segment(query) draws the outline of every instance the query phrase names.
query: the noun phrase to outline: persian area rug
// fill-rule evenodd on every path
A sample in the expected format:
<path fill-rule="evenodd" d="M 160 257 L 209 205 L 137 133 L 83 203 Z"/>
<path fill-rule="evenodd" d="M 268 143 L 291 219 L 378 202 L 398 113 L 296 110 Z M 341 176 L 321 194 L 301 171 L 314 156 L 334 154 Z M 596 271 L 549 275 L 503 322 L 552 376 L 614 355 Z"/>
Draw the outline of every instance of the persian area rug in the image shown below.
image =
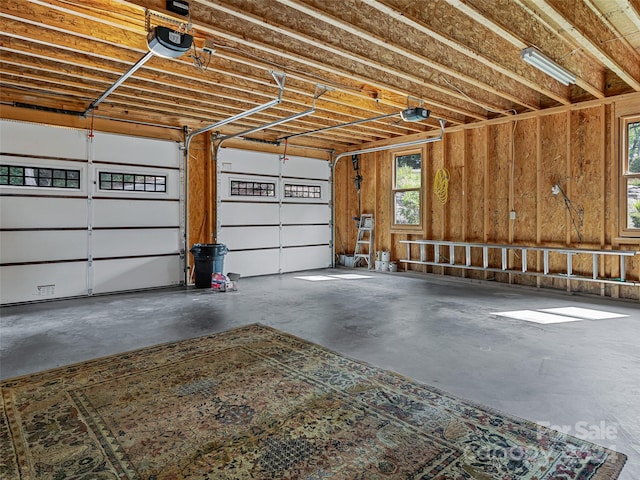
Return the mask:
<path fill-rule="evenodd" d="M 168 479 L 313 479 L 386 480 L 390 479 L 487 480 L 615 480 L 626 459 L 623 455 L 536 425 L 461 400 L 401 376 L 347 358 L 329 350 L 265 326 L 253 325 L 223 333 L 145 349 L 8 380 L 2 383 L 3 412 L 0 427 L 0 478 L 9 479 L 77 480 Z"/>

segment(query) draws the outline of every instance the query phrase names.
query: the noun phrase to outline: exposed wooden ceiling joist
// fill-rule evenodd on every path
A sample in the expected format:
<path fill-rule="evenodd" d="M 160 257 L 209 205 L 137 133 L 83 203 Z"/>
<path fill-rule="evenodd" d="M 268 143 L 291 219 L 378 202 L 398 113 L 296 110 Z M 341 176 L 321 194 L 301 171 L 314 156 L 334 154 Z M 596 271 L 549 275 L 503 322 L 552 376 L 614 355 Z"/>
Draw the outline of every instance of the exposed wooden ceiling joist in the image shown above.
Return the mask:
<path fill-rule="evenodd" d="M 533 12 L 537 12 L 538 17 L 546 17 L 557 24 L 561 34 L 566 38 L 571 41 L 576 49 L 583 49 L 592 55 L 636 91 L 640 91 L 640 55 L 628 46 L 626 42 L 619 40 L 611 29 L 605 17 L 594 12 L 589 0 L 569 2 L 562 0 L 526 0 Z"/>
<path fill-rule="evenodd" d="M 154 122 L 174 128 L 196 129 L 230 117 L 275 97 L 279 93 L 269 71 L 281 71 L 287 75 L 281 104 L 223 128 L 221 134 L 236 133 L 286 117 L 309 108 L 317 85 L 332 87 L 317 99 L 315 114 L 256 133 L 254 138 L 271 141 L 290 135 L 394 113 L 410 106 L 423 105 L 433 113 L 426 122 L 408 123 L 397 117 L 367 122 L 295 139 L 314 148 L 341 150 L 364 143 L 429 132 L 438 128 L 437 118 L 444 118 L 450 126 L 531 112 L 640 90 L 640 0 L 333 0 L 190 0 L 190 19 L 167 11 L 165 0 L 16 0 L 0 4 L 0 17 L 3 27 L 0 37 L 0 110 L 15 113 L 5 105 L 30 105 L 34 109 L 82 111 L 147 52 L 147 30 L 157 24 L 187 31 L 195 37 L 194 49 L 178 59 L 151 58 L 102 102 L 94 114 L 132 122 Z M 521 60 L 520 51 L 534 45 L 577 76 L 576 86 L 567 87 Z M 202 60 L 204 41 L 215 50 L 209 63 L 195 69 L 194 55 Z"/>

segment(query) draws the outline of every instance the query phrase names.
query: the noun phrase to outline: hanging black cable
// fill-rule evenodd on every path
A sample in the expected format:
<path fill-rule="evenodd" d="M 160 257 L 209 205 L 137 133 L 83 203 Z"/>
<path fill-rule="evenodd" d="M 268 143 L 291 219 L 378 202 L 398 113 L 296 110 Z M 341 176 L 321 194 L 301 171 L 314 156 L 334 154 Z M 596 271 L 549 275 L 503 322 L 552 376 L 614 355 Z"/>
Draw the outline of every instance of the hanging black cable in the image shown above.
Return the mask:
<path fill-rule="evenodd" d="M 356 155 L 352 155 L 352 164 L 355 172 L 354 183 L 357 192 L 358 202 L 358 216 L 355 220 L 359 221 L 361 214 L 361 186 L 363 178 L 360 173 L 359 164 L 359 155 L 355 154 Z"/>

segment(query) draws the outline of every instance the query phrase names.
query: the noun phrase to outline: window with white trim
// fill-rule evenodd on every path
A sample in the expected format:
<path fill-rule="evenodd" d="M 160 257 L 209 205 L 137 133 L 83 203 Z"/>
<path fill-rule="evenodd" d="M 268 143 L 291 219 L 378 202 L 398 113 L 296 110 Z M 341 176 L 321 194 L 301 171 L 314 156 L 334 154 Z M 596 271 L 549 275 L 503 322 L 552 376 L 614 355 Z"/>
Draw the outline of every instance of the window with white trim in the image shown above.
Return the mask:
<path fill-rule="evenodd" d="M 640 115 L 626 117 L 621 119 L 621 158 L 622 162 L 621 169 L 621 221 L 622 229 L 621 233 L 625 236 L 636 236 L 640 237 Z"/>
<path fill-rule="evenodd" d="M 422 155 L 420 151 L 394 154 L 393 159 L 392 209 L 393 213 L 392 221 L 395 228 L 417 228 L 422 226 L 422 211 L 421 207 L 422 203 Z"/>

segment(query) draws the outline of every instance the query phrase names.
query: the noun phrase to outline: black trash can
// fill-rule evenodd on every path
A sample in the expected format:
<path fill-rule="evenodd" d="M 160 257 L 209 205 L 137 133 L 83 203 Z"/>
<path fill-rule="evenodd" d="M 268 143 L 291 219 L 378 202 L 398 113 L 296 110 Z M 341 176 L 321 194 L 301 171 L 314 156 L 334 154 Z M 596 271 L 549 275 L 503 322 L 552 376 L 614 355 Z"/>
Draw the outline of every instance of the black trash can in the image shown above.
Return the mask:
<path fill-rule="evenodd" d="M 195 284 L 196 288 L 211 288 L 212 276 L 215 273 L 223 273 L 224 257 L 228 251 L 226 245 L 222 244 L 194 244 L 189 251 L 193 254 L 195 265 Z"/>

